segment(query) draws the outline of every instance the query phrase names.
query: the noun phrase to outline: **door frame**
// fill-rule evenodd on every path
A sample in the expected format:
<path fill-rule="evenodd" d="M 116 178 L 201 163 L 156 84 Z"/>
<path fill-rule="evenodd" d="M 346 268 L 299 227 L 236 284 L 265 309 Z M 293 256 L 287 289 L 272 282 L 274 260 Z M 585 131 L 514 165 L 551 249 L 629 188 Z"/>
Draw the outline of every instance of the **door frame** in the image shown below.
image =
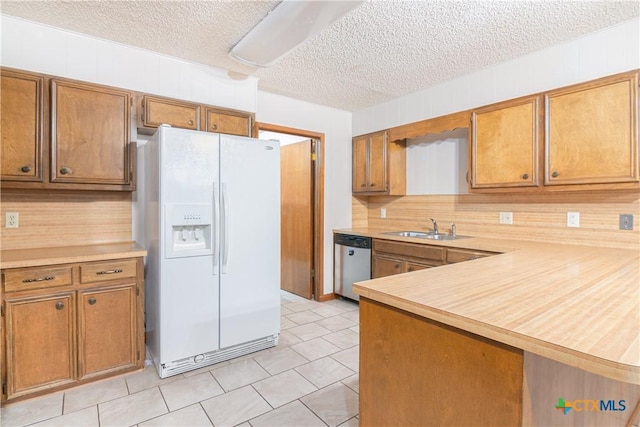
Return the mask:
<path fill-rule="evenodd" d="M 334 298 L 334 293 L 324 294 L 324 179 L 324 133 L 315 132 L 278 125 L 256 122 L 255 125 L 254 136 L 257 137 L 260 130 L 293 135 L 312 139 L 316 141 L 315 148 L 316 159 L 313 163 L 314 186 L 313 191 L 313 249 L 314 253 L 313 258 L 312 267 L 315 273 L 313 280 L 312 299 L 319 301 L 326 301 Z"/>

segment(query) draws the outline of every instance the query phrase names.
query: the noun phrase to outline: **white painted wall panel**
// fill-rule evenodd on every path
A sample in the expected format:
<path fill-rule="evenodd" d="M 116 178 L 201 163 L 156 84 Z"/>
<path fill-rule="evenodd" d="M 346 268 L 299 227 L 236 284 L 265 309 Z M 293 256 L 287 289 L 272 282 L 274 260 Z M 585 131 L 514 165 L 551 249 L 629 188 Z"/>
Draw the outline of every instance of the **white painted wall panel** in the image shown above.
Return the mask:
<path fill-rule="evenodd" d="M 552 89 L 634 69 L 640 68 L 640 19 L 634 19 L 580 38 L 471 73 L 433 87 L 381 104 L 353 112 L 353 130 L 355 136 L 403 124 L 443 115 L 533 93 Z M 415 108 L 420 104 L 424 108 Z"/>

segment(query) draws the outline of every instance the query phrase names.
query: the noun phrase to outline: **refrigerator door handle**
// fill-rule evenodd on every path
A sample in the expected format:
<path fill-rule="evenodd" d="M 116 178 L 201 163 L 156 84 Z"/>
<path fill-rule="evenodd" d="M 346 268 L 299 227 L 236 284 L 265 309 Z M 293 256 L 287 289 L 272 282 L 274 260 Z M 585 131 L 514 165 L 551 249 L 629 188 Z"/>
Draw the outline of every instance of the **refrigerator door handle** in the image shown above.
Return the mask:
<path fill-rule="evenodd" d="M 219 206 L 218 205 L 219 202 L 216 196 L 216 183 L 214 180 L 213 185 L 213 210 L 212 231 L 213 237 L 212 235 L 213 243 L 212 241 L 213 251 L 213 274 L 214 276 L 218 274 L 219 250 L 218 227 Z"/>
<path fill-rule="evenodd" d="M 222 274 L 227 274 L 227 264 L 229 249 L 228 223 L 229 216 L 229 206 L 227 194 L 227 188 L 226 183 L 222 183 L 222 195 L 221 199 L 222 203 L 222 224 L 221 229 L 222 261 Z"/>

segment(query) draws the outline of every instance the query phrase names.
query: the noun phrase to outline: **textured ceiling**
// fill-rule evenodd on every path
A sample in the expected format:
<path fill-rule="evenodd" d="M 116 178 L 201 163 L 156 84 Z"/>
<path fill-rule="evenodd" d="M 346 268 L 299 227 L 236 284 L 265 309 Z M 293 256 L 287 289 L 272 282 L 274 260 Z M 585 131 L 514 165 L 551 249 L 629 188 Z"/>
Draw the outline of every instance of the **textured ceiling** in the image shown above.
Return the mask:
<path fill-rule="evenodd" d="M 259 78 L 259 89 L 315 103 L 353 111 L 408 94 L 494 64 L 508 60 L 640 16 L 640 1 L 547 1 L 543 0 L 477 1 L 409 1 L 371 0 L 363 4 L 322 33 L 306 42 L 268 68 L 257 69 L 235 62 L 226 54 L 235 43 L 277 5 L 278 1 L 81 1 L 2 0 L 0 7 L 2 13 L 142 48 Z"/>

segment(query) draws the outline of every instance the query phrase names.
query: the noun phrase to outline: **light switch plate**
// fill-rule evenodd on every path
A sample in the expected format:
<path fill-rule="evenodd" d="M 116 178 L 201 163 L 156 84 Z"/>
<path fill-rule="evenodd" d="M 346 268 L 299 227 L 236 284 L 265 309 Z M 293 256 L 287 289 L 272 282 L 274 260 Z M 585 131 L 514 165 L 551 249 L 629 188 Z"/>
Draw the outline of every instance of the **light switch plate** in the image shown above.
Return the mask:
<path fill-rule="evenodd" d="M 619 217 L 619 229 L 622 230 L 633 230 L 633 215 L 631 214 L 620 214 Z"/>
<path fill-rule="evenodd" d="M 568 212 L 567 215 L 567 227 L 579 228 L 580 226 L 580 213 L 578 212 Z"/>
<path fill-rule="evenodd" d="M 500 212 L 499 221 L 500 224 L 513 224 L 513 216 L 512 212 Z"/>

